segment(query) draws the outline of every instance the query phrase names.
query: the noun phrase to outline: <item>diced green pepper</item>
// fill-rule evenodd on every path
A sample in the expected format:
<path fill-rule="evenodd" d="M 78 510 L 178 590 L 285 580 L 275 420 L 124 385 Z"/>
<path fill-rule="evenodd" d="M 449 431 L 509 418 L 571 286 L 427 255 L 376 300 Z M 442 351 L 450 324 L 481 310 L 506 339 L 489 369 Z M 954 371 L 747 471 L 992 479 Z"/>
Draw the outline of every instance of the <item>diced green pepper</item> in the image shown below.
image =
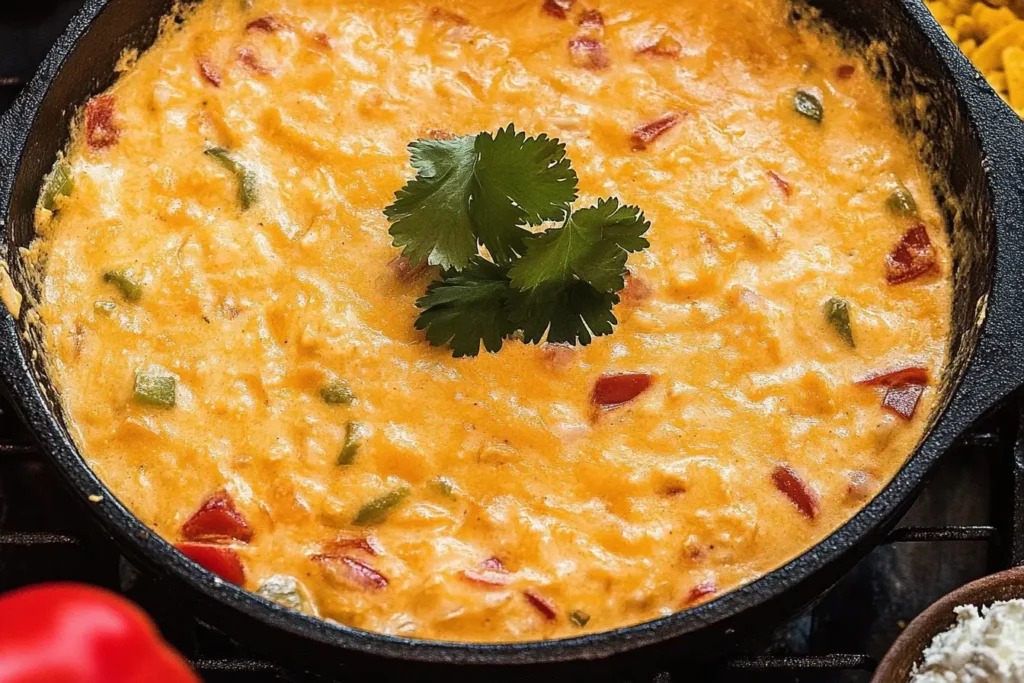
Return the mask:
<path fill-rule="evenodd" d="M 378 524 L 384 521 L 392 509 L 399 505 L 409 495 L 409 489 L 405 487 L 400 487 L 372 500 L 359 509 L 353 520 L 353 524 L 357 526 L 366 526 Z"/>
<path fill-rule="evenodd" d="M 105 271 L 103 277 L 104 282 L 113 284 L 117 286 L 125 300 L 131 302 L 136 302 L 141 298 L 143 291 L 142 285 L 127 271 L 123 270 Z"/>
<path fill-rule="evenodd" d="M 242 10 L 249 10 L 253 8 L 254 4 L 254 0 L 241 0 L 240 4 Z"/>
<path fill-rule="evenodd" d="M 823 105 L 818 97 L 810 92 L 800 89 L 795 92 L 793 100 L 793 106 L 795 111 L 818 124 L 822 123 L 824 112 Z"/>
<path fill-rule="evenodd" d="M 569 614 L 569 619 L 576 627 L 584 627 L 590 621 L 590 615 L 582 610 L 575 610 Z"/>
<path fill-rule="evenodd" d="M 890 194 L 886 200 L 886 207 L 892 214 L 903 217 L 911 217 L 917 215 L 917 204 L 912 194 L 902 183 L 898 183 L 897 188 Z"/>
<path fill-rule="evenodd" d="M 430 485 L 439 493 L 447 497 L 454 498 L 455 496 L 455 484 L 448 478 L 443 476 L 439 476 L 429 481 Z"/>
<path fill-rule="evenodd" d="M 238 181 L 238 198 L 243 210 L 247 210 L 258 201 L 259 196 L 258 187 L 258 179 L 256 175 L 232 155 L 227 149 L 219 147 L 206 149 L 204 153 L 214 158 L 226 169 L 235 175 Z"/>
<path fill-rule="evenodd" d="M 42 207 L 50 211 L 54 211 L 58 208 L 56 202 L 58 197 L 70 195 L 74 187 L 74 182 L 71 173 L 71 168 L 66 160 L 61 159 L 57 163 L 45 182 L 42 194 Z"/>
<path fill-rule="evenodd" d="M 134 399 L 139 403 L 155 406 L 169 408 L 174 407 L 176 402 L 176 381 L 174 377 L 161 370 L 138 370 L 135 375 L 134 392 Z"/>
<path fill-rule="evenodd" d="M 849 304 L 841 298 L 833 297 L 828 300 L 824 307 L 824 311 L 827 322 L 833 327 L 846 344 L 852 348 L 856 346 L 852 330 L 849 307 Z"/>
<path fill-rule="evenodd" d="M 354 395 L 348 383 L 344 380 L 334 380 L 320 389 L 320 394 L 323 401 L 330 405 L 350 405 L 355 399 Z"/>
<path fill-rule="evenodd" d="M 293 576 L 278 574 L 269 577 L 260 582 L 256 592 L 260 596 L 277 603 L 289 609 L 300 612 L 309 612 L 308 603 L 299 581 Z"/>
<path fill-rule="evenodd" d="M 346 424 L 346 430 L 345 441 L 337 461 L 338 465 L 347 465 L 352 464 L 359 450 L 361 439 L 359 424 L 349 420 Z"/>
<path fill-rule="evenodd" d="M 93 307 L 95 312 L 103 315 L 110 316 L 115 311 L 117 307 L 116 303 L 108 301 L 101 301 L 95 301 Z"/>

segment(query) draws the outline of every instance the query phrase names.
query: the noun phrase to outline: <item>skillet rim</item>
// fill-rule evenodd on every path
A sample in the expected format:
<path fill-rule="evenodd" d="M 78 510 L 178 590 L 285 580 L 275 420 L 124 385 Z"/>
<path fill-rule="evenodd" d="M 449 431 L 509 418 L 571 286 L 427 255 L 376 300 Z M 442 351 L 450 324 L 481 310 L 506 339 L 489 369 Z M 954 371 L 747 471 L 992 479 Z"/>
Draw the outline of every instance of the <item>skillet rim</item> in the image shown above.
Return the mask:
<path fill-rule="evenodd" d="M 1012 187 L 1024 174 L 1024 159 L 1010 150 L 1001 149 L 1000 142 L 1024 140 L 1024 127 L 990 89 L 978 83 L 977 71 L 949 41 L 923 5 L 913 0 L 890 0 L 898 4 L 927 39 L 943 67 L 983 154 L 991 163 L 986 185 L 994 211 L 994 255 L 989 255 L 990 284 L 988 308 L 979 311 L 980 339 L 958 377 L 952 379 L 951 397 L 933 415 L 922 440 L 890 482 L 860 511 L 802 554 L 752 582 L 694 608 L 640 624 L 570 638 L 509 643 L 482 643 L 418 640 L 364 631 L 290 611 L 220 579 L 187 560 L 125 508 L 89 468 L 54 412 L 49 409 L 23 353 L 16 324 L 6 309 L 0 318 L 0 375 L 7 395 L 43 451 L 105 529 L 131 557 L 189 587 L 208 600 L 298 638 L 378 656 L 423 662 L 473 664 L 531 664 L 602 658 L 720 627 L 728 633 L 740 628 L 745 616 L 768 611 L 780 601 L 813 585 L 824 588 L 823 577 L 860 559 L 879 536 L 890 529 L 910 504 L 939 459 L 966 427 L 1021 383 L 1024 373 L 1024 335 L 1021 331 L 1022 310 L 1012 300 L 1024 301 L 1024 276 L 1013 277 L 1008 270 L 1013 265 L 1023 274 L 1024 236 L 1011 225 L 1024 225 L 1020 198 Z M 0 178 L 0 229 L 10 209 L 11 196 L 28 136 L 51 84 L 97 17 L 118 0 L 87 0 L 22 94 L 0 120 L 0 162 L 8 174 Z M 99 503 L 86 502 L 91 494 L 104 497 Z M 9 252 L 6 234 L 1 248 Z"/>

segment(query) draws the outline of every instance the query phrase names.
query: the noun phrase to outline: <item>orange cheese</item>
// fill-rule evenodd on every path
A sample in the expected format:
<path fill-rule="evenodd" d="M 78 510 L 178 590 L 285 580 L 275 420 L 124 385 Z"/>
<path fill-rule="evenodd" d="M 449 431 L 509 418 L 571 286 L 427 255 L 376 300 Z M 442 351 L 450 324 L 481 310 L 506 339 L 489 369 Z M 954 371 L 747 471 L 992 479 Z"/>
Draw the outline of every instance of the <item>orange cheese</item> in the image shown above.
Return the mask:
<path fill-rule="evenodd" d="M 948 248 L 925 169 L 896 127 L 884 88 L 828 37 L 790 23 L 784 0 L 579 0 L 559 18 L 536 0 L 337 0 L 259 0 L 247 11 L 235 0 L 207 0 L 170 28 L 110 87 L 113 114 L 76 135 L 67 155 L 75 187 L 53 212 L 40 208 L 33 255 L 42 283 L 41 315 L 53 375 L 82 453 L 118 497 L 162 536 L 180 542 L 183 524 L 215 491 L 227 491 L 253 537 L 235 542 L 251 589 L 292 576 L 300 585 L 305 609 L 359 628 L 419 638 L 507 641 L 573 636 L 661 617 L 750 581 L 796 556 L 846 520 L 895 473 L 922 433 L 936 390 L 926 387 L 913 420 L 883 410 L 881 387 L 854 384 L 874 372 L 902 364 L 927 367 L 934 384 L 945 363 L 951 294 Z M 642 208 L 651 222 L 650 249 L 631 258 L 632 281 L 617 309 L 617 331 L 583 348 L 555 349 L 510 341 L 501 352 L 461 360 L 428 345 L 412 325 L 428 277 L 399 277 L 382 210 L 410 173 L 405 145 L 432 130 L 468 134 L 509 124 L 561 139 L 580 177 L 581 205 L 612 195 Z M 918 219 L 926 225 L 937 254 L 937 269 L 897 286 L 886 282 L 886 255 Z M 627 372 L 649 373 L 652 386 L 624 406 L 596 411 L 589 398 L 600 375 Z M 154 366 L 177 380 L 174 408 L 140 404 L 132 399 L 135 371 Z M 255 174 L 259 201 L 243 212 L 236 178 L 203 150 L 224 146 Z M 823 305 L 834 296 L 850 302 L 854 349 L 825 320 Z M 407 494 L 382 520 L 367 527 L 353 524 L 366 503 L 396 490 Z M 899 181 L 915 196 L 920 218 L 895 216 L 885 205 Z M 797 88 L 817 91 L 825 111 L 820 125 L 793 110 Z M 143 289 L 131 302 L 102 273 L 126 268 Z M 343 378 L 355 397 L 350 405 L 325 403 L 320 389 Z M 360 446 L 349 465 L 337 465 L 349 423 L 357 424 Z M 638 145 L 636 129 L 671 114 L 674 125 Z M 365 569 L 322 559 L 336 548 Z M 371 534 L 374 552 L 348 541 Z M 568 616 L 578 609 L 591 617 L 584 627 Z"/>

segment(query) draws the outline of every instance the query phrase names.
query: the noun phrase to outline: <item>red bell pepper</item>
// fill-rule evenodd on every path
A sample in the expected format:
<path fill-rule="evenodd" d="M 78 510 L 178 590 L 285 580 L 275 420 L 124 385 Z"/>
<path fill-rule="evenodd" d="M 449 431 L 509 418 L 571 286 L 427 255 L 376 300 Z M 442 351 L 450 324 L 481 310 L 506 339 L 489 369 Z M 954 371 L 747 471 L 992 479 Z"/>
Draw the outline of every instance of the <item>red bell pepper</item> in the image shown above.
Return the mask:
<path fill-rule="evenodd" d="M 632 400 L 645 391 L 652 385 L 652 379 L 650 375 L 643 373 L 624 373 L 622 374 L 606 374 L 599 377 L 594 386 L 591 396 L 591 402 L 599 406 L 608 408 L 617 406 Z"/>
<path fill-rule="evenodd" d="M 893 249 L 886 257 L 886 275 L 888 283 L 892 285 L 899 284 L 913 280 L 935 269 L 937 265 L 937 254 L 924 224 L 917 224 L 905 233 Z"/>
<path fill-rule="evenodd" d="M 0 683 L 200 683 L 200 679 L 189 667 L 185 660 L 164 641 L 150 618 L 138 607 L 118 595 L 93 586 L 68 583 L 50 583 L 16 590 L 0 598 Z"/>
<path fill-rule="evenodd" d="M 204 541 L 217 542 L 234 539 L 246 543 L 250 542 L 254 534 L 253 529 L 235 506 L 234 501 L 228 493 L 222 490 L 212 495 L 201 506 L 183 525 L 182 534 L 187 541 Z"/>
<path fill-rule="evenodd" d="M 198 543 L 181 543 L 174 546 L 188 558 L 205 569 L 219 576 L 226 581 L 242 587 L 245 583 L 245 569 L 237 551 L 233 548 L 223 546 Z"/>
<path fill-rule="evenodd" d="M 773 470 L 771 476 L 772 481 L 776 488 L 787 497 L 800 512 L 810 519 L 814 519 L 819 511 L 819 504 L 817 496 L 797 474 L 793 469 L 786 465 L 778 465 Z"/>

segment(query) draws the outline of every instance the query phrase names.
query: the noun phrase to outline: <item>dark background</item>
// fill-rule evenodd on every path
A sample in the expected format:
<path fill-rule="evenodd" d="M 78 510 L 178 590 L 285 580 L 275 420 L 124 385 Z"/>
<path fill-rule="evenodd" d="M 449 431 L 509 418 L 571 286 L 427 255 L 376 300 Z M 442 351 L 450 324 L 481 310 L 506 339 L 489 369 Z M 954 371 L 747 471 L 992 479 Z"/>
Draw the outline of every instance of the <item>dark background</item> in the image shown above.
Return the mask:
<path fill-rule="evenodd" d="M 51 45 L 63 30 L 72 15 L 84 4 L 83 0 L 0 0 L 0 83 L 4 83 L 4 79 L 26 80 L 32 75 Z M 19 89 L 10 85 L 2 85 L 0 89 L 0 111 L 6 110 Z"/>

